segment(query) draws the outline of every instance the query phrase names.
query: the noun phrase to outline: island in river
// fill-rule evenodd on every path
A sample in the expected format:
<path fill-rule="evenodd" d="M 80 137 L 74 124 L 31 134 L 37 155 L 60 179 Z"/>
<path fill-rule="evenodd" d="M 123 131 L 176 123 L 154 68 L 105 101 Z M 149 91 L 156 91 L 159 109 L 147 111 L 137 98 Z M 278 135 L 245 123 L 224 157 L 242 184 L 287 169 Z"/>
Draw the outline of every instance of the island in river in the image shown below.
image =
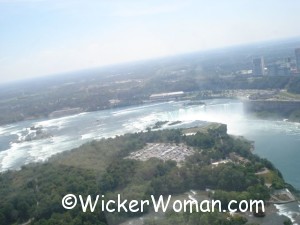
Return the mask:
<path fill-rule="evenodd" d="M 214 190 L 206 193 L 208 199 L 214 198 L 222 200 L 222 207 L 226 208 L 229 200 L 255 199 L 262 200 L 267 204 L 272 198 L 287 199 L 283 194 L 277 194 L 277 190 L 282 190 L 286 188 L 293 190 L 292 186 L 286 184 L 279 171 L 267 160 L 259 158 L 251 151 L 253 144 L 244 138 L 228 135 L 226 125 L 213 123 L 204 127 L 189 129 L 177 129 L 159 130 L 134 133 L 89 142 L 68 152 L 61 153 L 50 158 L 47 162 L 25 165 L 18 171 L 7 171 L 1 174 L 0 202 L 0 224 L 11 224 L 28 222 L 31 224 L 118 224 L 151 214 L 151 205 L 143 212 L 128 213 L 124 212 L 116 213 L 103 212 L 98 208 L 93 212 L 83 213 L 79 205 L 71 210 L 64 209 L 61 204 L 62 198 L 67 194 L 71 193 L 84 196 L 91 195 L 104 195 L 106 200 L 116 198 L 117 194 L 121 194 L 122 198 L 138 200 L 149 199 L 150 195 L 158 196 L 171 194 L 178 197 L 191 190 L 203 193 L 206 189 Z M 182 222 L 183 218 L 188 224 L 197 224 L 192 221 L 200 221 L 204 224 L 222 224 L 245 224 L 254 220 L 252 214 L 246 213 L 231 214 L 220 212 L 216 213 L 167 213 L 153 222 L 153 217 L 147 217 L 144 224 L 171 224 L 175 221 Z M 265 216 L 254 221 L 263 224 L 282 224 L 287 218 L 279 216 L 268 207 Z"/>

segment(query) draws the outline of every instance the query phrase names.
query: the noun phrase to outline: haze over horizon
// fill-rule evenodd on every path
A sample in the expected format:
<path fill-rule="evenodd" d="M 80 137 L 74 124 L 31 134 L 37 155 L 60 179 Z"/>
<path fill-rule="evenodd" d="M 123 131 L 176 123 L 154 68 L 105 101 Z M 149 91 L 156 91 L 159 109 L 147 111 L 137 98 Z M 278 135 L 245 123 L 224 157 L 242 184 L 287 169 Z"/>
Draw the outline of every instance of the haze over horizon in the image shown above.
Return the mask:
<path fill-rule="evenodd" d="M 90 1 L 68 0 L 64 1 L 52 0 L 0 0 L 0 66 L 1 82 L 28 78 L 85 69 L 107 65 L 166 56 L 262 41 L 281 39 L 300 36 L 300 30 L 296 29 L 300 18 L 298 11 L 300 7 L 300 2 L 291 0 L 283 1 L 234 0 L 230 1 L 200 1 L 192 0 L 142 1 L 129 0 L 123 1 Z"/>

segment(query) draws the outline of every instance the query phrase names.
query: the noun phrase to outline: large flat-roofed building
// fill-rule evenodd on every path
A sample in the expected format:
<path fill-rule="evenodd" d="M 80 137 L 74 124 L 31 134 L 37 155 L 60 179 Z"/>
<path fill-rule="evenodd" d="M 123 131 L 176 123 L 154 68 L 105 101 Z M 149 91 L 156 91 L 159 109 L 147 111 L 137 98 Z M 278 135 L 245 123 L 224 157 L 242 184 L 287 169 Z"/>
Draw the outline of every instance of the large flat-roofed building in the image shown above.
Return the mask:
<path fill-rule="evenodd" d="M 259 58 L 254 58 L 253 61 L 253 75 L 258 76 L 263 76 L 264 74 L 264 58 L 262 57 L 257 57 Z"/>
<path fill-rule="evenodd" d="M 296 60 L 297 72 L 300 73 L 300 48 L 296 48 L 295 51 Z"/>
<path fill-rule="evenodd" d="M 184 92 L 182 91 L 177 91 L 179 92 L 174 92 L 162 93 L 154 94 L 150 95 L 149 99 L 152 101 L 170 100 L 176 99 L 180 97 L 184 96 Z"/>

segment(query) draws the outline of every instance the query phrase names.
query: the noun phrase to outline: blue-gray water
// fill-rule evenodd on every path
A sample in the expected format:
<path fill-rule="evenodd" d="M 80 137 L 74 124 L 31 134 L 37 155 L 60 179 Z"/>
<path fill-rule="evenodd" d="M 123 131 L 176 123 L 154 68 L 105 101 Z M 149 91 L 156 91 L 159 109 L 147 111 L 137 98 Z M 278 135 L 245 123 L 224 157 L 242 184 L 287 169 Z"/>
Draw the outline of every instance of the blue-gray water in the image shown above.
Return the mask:
<path fill-rule="evenodd" d="M 221 122 L 228 124 L 228 132 L 231 134 L 242 135 L 251 140 L 255 140 L 255 153 L 270 160 L 278 167 L 283 174 L 286 180 L 300 190 L 300 175 L 299 177 L 300 166 L 299 162 L 300 156 L 300 124 L 281 121 L 268 121 L 245 118 L 242 103 L 231 100 L 208 100 L 206 106 L 186 106 L 184 102 L 176 102 L 158 103 L 140 106 L 136 106 L 81 114 L 56 119 L 33 121 L 26 121 L 0 127 L 0 170 L 16 169 L 28 162 L 44 160 L 52 155 L 78 146 L 83 143 L 96 138 L 110 137 L 121 134 L 143 130 L 148 126 L 152 125 L 157 121 L 164 120 L 175 121 L 179 120 L 188 125 L 197 120 Z M 30 126 L 42 126 L 44 131 L 52 135 L 52 137 L 44 139 L 20 143 L 13 142 L 21 138 L 25 130 L 29 130 Z"/>
<path fill-rule="evenodd" d="M 230 100 L 215 100 L 206 100 L 206 106 L 198 105 L 187 106 L 184 102 L 177 102 L 155 103 L 147 105 L 137 106 L 80 114 L 56 119 L 46 120 L 26 121 L 0 127 L 0 171 L 4 171 L 8 169 L 17 169 L 26 163 L 33 162 L 42 161 L 57 153 L 71 149 L 81 144 L 93 139 L 99 139 L 105 137 L 112 137 L 116 135 L 144 130 L 155 122 L 164 120 L 175 121 L 179 120 L 188 125 L 200 120 L 226 123 L 228 126 L 228 133 L 236 135 L 242 135 L 251 140 L 255 141 L 255 153 L 262 157 L 269 159 L 282 173 L 286 181 L 300 190 L 300 178 L 299 174 L 300 168 L 300 125 L 299 123 L 291 123 L 283 121 L 267 121 L 247 118 L 243 111 L 243 106 L 241 102 Z M 16 143 L 14 142 L 23 138 L 25 133 L 32 132 L 28 129 L 33 126 L 42 126 L 43 131 L 52 135 L 52 137 L 44 139 L 26 142 Z M 293 205 L 293 212 L 299 213 L 298 205 Z M 294 211 L 295 206 L 298 210 Z"/>

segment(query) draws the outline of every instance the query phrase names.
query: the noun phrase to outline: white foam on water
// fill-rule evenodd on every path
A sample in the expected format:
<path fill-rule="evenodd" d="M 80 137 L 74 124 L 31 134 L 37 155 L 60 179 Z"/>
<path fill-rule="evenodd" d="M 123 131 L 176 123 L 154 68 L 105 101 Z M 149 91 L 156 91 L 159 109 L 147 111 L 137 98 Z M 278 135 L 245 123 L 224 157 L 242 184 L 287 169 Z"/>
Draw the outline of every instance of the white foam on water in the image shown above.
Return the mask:
<path fill-rule="evenodd" d="M 81 137 L 82 140 L 90 139 L 94 138 L 96 136 L 96 132 L 90 132 L 92 133 L 82 134 Z"/>
<path fill-rule="evenodd" d="M 156 103 L 150 104 L 139 106 L 131 107 L 124 109 L 118 110 L 112 113 L 114 114 L 118 114 L 121 113 L 119 114 L 130 112 L 140 111 L 142 109 L 149 108 L 165 104 L 167 104 L 166 102 L 162 102 L 160 103 Z"/>
<path fill-rule="evenodd" d="M 0 135 L 6 134 L 8 129 L 5 127 L 0 127 Z"/>
<path fill-rule="evenodd" d="M 8 152 L 8 150 L 4 150 L 6 151 L 1 151 L 0 154 L 0 172 L 4 171 L 5 169 L 3 167 L 3 161 L 6 156 L 7 156 Z"/>
<path fill-rule="evenodd" d="M 90 113 L 91 112 L 81 112 L 83 113 L 75 114 L 76 115 L 82 116 Z"/>
<path fill-rule="evenodd" d="M 126 110 L 122 110 L 115 112 L 112 113 L 113 116 L 119 116 L 129 114 L 138 110 L 134 109 L 124 109 Z"/>
<path fill-rule="evenodd" d="M 22 123 L 18 123 L 11 126 L 4 126 L 0 127 L 0 133 L 6 132 L 10 135 L 16 135 L 20 138 L 23 131 L 30 126 L 42 126 L 46 131 L 50 128 L 49 132 L 54 135 L 54 137 L 46 139 L 30 141 L 31 142 L 13 144 L 8 150 L 0 152 L 0 160 L 1 170 L 9 167 L 26 158 L 26 162 L 43 161 L 54 154 L 65 151 L 78 146 L 83 143 L 92 139 L 98 139 L 112 137 L 129 132 L 143 131 L 149 126 L 153 125 L 158 121 L 182 121 L 180 125 L 197 120 L 226 123 L 228 126 L 228 134 L 244 135 L 248 132 L 267 131 L 286 132 L 287 135 L 300 135 L 300 124 L 280 121 L 274 123 L 274 121 L 250 120 L 244 117 L 242 103 L 223 103 L 220 101 L 215 101 L 211 105 L 208 100 L 207 105 L 183 106 L 183 102 L 165 103 L 159 103 L 135 107 L 135 106 L 124 109 L 114 109 L 103 111 L 73 115 L 65 117 L 46 120 L 35 122 L 30 125 L 30 122 Z M 70 128 L 74 127 L 79 130 L 60 136 L 55 136 L 55 131 L 64 127 Z M 100 124 L 95 122 L 91 124 L 91 120 L 99 120 Z M 119 115 L 119 117 L 112 117 L 112 115 Z M 111 119 L 102 120 L 109 117 Z M 89 123 L 84 123 L 85 119 Z M 163 126 L 168 128 L 168 125 Z"/>
<path fill-rule="evenodd" d="M 53 144 L 48 143 L 47 145 L 44 140 L 39 140 L 37 141 L 31 141 L 30 143 L 30 147 L 28 150 L 28 152 L 32 161 L 37 162 L 46 160 L 47 158 L 53 154 L 54 154 L 55 149 L 53 145 Z"/>
<path fill-rule="evenodd" d="M 232 121 L 235 121 L 241 119 L 242 117 L 240 110 L 235 111 L 235 109 L 231 110 L 232 111 L 228 110 L 228 105 L 224 104 L 220 104 L 222 105 L 216 105 L 198 106 L 191 108 L 187 108 L 189 109 L 183 108 L 179 109 L 177 117 L 177 119 L 181 121 L 192 120 L 199 120 L 213 122 L 228 123 L 232 123 Z"/>
<path fill-rule="evenodd" d="M 181 125 L 182 124 L 187 123 L 198 120 L 199 121 L 219 122 L 228 124 L 228 132 L 232 134 L 240 134 L 240 123 L 244 118 L 241 107 L 241 103 L 233 103 L 236 109 L 230 110 L 230 105 L 228 104 L 213 105 L 201 106 L 192 106 L 186 107 L 178 106 L 181 107 L 176 110 L 154 113 L 138 118 L 132 119 L 123 125 L 128 131 L 137 130 L 142 130 L 158 121 L 182 121 Z"/>
<path fill-rule="evenodd" d="M 14 130 L 17 126 L 16 124 L 11 124 L 13 125 L 8 125 L 0 126 L 0 135 L 6 134 L 9 133 Z"/>
<path fill-rule="evenodd" d="M 9 133 L 11 135 L 15 135 L 19 136 L 21 132 L 27 131 L 26 130 L 26 128 L 21 128 L 23 129 L 14 130 Z"/>
<path fill-rule="evenodd" d="M 296 223 L 295 217 L 300 215 L 300 213 L 295 211 L 291 211 L 285 204 L 274 204 L 274 205 L 278 211 L 277 213 L 278 215 L 282 215 L 287 217 L 291 220 L 294 225 L 298 225 L 298 223 Z"/>
<path fill-rule="evenodd" d="M 70 150 L 75 147 L 79 147 L 80 143 L 74 141 L 68 140 L 71 138 L 68 136 L 55 136 L 57 137 L 52 137 L 50 140 L 46 139 L 30 142 L 31 145 L 29 149 L 28 148 L 28 153 L 31 159 L 31 161 L 38 162 L 47 160 L 50 157 L 58 153 L 60 153 L 64 151 Z"/>
<path fill-rule="evenodd" d="M 123 109 L 113 112 L 112 113 L 113 116 L 119 116 L 128 114 L 136 112 L 138 112 L 144 109 L 153 107 L 165 104 L 168 104 L 164 102 L 161 103 L 149 104 L 141 106 L 132 107 L 124 109 Z"/>
<path fill-rule="evenodd" d="M 134 132 L 141 131 L 145 130 L 148 126 L 152 125 L 156 122 L 161 120 L 159 114 L 158 114 L 153 113 L 148 115 L 128 120 L 127 122 L 122 125 L 124 128 L 125 129 L 121 132 L 123 133 L 130 132 Z"/>
<path fill-rule="evenodd" d="M 36 127 L 42 126 L 43 128 L 56 127 L 57 129 L 61 129 L 65 127 L 65 124 L 66 126 L 70 119 L 71 118 L 73 118 L 71 116 L 65 117 L 64 117 L 52 119 L 36 122 L 32 125 Z M 77 117 L 80 115 L 76 115 Z M 74 118 L 74 115 L 73 117 Z"/>
<path fill-rule="evenodd" d="M 25 149 L 24 151 L 24 147 L 26 147 L 27 143 L 12 143 L 10 148 L 8 150 L 2 151 L 0 156 L 1 164 L 1 171 L 4 171 L 10 169 L 15 169 L 16 165 L 14 164 L 20 159 L 27 157 L 27 153 Z"/>
<path fill-rule="evenodd" d="M 83 117 L 91 113 L 92 112 L 84 112 L 76 114 L 75 114 L 62 117 L 56 119 L 70 120 L 75 119 L 79 117 Z"/>
<path fill-rule="evenodd" d="M 22 141 L 22 136 L 23 138 L 22 131 L 24 130 L 19 131 L 21 130 L 15 130 L 17 131 L 12 131 L 11 130 L 10 135 L 16 135 L 17 136 L 17 140 L 20 141 Z"/>
<path fill-rule="evenodd" d="M 0 172 L 10 169 L 19 169 L 22 165 L 27 164 L 31 162 L 39 162 L 47 160 L 51 156 L 56 154 L 79 146 L 82 143 L 71 139 L 67 136 L 60 136 L 58 137 L 54 137 L 46 139 L 30 141 L 28 142 L 15 143 L 11 143 L 9 149 L 0 152 Z"/>

